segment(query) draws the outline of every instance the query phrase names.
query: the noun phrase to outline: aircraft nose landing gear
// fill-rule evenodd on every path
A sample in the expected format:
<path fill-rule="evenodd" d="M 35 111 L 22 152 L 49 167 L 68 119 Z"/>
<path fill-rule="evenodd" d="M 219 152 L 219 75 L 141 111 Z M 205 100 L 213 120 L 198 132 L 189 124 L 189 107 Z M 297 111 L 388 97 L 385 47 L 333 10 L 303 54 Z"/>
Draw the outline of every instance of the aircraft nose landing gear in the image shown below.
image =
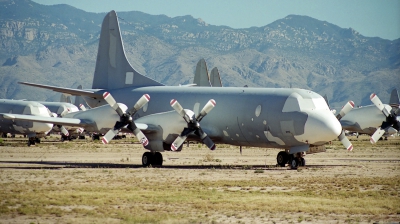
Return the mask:
<path fill-rule="evenodd" d="M 299 165 L 300 166 L 305 166 L 306 164 L 306 162 L 304 158 L 304 152 L 294 153 L 296 154 L 290 154 L 285 151 L 280 151 L 277 156 L 277 162 L 278 166 L 283 167 L 285 167 L 286 164 L 289 164 L 292 170 L 293 169 L 297 169 Z"/>

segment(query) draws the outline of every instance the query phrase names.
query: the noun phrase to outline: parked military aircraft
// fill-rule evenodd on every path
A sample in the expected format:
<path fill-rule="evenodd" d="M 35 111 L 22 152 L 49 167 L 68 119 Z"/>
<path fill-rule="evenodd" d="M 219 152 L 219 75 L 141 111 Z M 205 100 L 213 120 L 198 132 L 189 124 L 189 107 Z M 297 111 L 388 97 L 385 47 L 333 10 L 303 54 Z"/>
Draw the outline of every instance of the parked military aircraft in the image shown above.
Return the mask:
<path fill-rule="evenodd" d="M 330 111 L 324 99 L 318 94 L 309 90 L 282 88 L 261 88 L 227 87 L 222 88 L 166 86 L 140 74 L 131 66 L 125 55 L 116 12 L 111 10 L 104 19 L 101 31 L 97 59 L 92 88 L 83 90 L 22 82 L 22 84 L 44 88 L 73 95 L 81 95 L 93 109 L 75 113 L 87 114 L 79 118 L 81 121 L 87 118 L 101 116 L 98 126 L 112 128 L 111 133 L 104 135 L 103 143 L 109 142 L 112 135 L 118 132 L 121 127 L 125 126 L 137 134 L 143 145 L 150 152 L 145 152 L 142 157 L 143 165 L 162 165 L 162 152 L 167 150 L 178 151 L 182 150 L 183 139 L 203 141 L 210 149 L 215 149 L 215 143 L 221 143 L 242 146 L 250 146 L 272 148 L 280 148 L 284 150 L 278 156 L 283 157 L 280 166 L 289 161 L 292 167 L 297 167 L 300 161 L 293 156 L 300 152 L 304 152 L 315 147 L 323 147 L 325 143 L 339 137 L 347 149 L 352 149 L 352 145 L 345 136 L 341 126 L 337 119 Z M 151 96 L 151 101 L 139 110 L 137 104 L 142 105 L 142 96 Z M 127 112 L 123 104 L 133 108 Z M 119 121 L 115 123 L 117 118 L 119 114 Z"/>
<path fill-rule="evenodd" d="M 45 136 L 52 128 L 54 124 L 48 123 L 40 123 L 28 121 L 12 120 L 6 119 L 0 114 L 0 133 L 22 134 L 29 136 L 28 145 L 33 145 L 37 142 L 40 142 L 40 138 Z M 50 111 L 43 105 L 37 102 L 32 101 L 14 100 L 0 99 L 0 113 L 5 113 L 21 114 L 42 117 L 46 118 L 50 118 Z"/>
<path fill-rule="evenodd" d="M 394 89 L 391 94 L 391 96 L 389 104 L 383 104 L 376 94 L 371 94 L 370 98 L 374 105 L 363 106 L 358 108 L 355 108 L 343 117 L 340 121 L 343 129 L 361 134 L 367 134 L 371 136 L 371 143 L 375 143 L 384 135 L 388 136 L 399 132 L 400 111 L 399 110 L 399 98 L 398 93 L 396 89 Z"/>
<path fill-rule="evenodd" d="M 47 107 L 52 113 L 54 118 L 55 117 L 62 117 L 66 115 L 67 113 L 79 111 L 79 109 L 74 105 L 70 103 L 64 102 L 57 102 L 37 101 Z M 82 132 L 80 128 L 78 127 L 64 126 L 58 125 L 54 125 L 53 130 L 53 131 L 57 132 L 61 132 L 61 139 L 62 141 L 67 140 L 72 140 L 73 137 L 78 137 Z"/>

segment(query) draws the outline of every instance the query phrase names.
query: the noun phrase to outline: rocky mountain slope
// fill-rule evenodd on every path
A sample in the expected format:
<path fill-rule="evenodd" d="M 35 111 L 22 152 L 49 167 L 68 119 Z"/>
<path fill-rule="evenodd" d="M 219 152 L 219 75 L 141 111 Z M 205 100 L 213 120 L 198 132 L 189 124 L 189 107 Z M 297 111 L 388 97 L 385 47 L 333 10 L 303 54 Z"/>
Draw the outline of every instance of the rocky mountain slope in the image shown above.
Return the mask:
<path fill-rule="evenodd" d="M 215 26 L 189 16 L 183 16 L 171 18 L 164 15 L 151 15 L 140 12 L 118 12 L 125 49 L 131 63 L 139 72 L 165 84 L 172 85 L 192 83 L 196 62 L 204 57 L 210 70 L 215 65 L 219 69 L 224 86 L 276 87 L 292 87 L 310 89 L 323 95 L 327 94 L 333 107 L 339 109 L 347 100 L 352 100 L 358 105 L 370 105 L 369 96 L 372 92 L 377 93 L 384 102 L 388 102 L 390 91 L 395 87 L 400 89 L 400 39 L 392 41 L 374 37 L 366 37 L 351 28 L 345 29 L 325 21 L 321 21 L 305 16 L 291 15 L 262 27 L 253 27 L 245 29 L 235 29 L 225 26 Z M 7 98 L 37 100 L 59 100 L 59 94 L 50 91 L 19 85 L 17 81 L 24 81 L 75 88 L 81 83 L 85 89 L 91 87 L 97 52 L 100 26 L 105 13 L 89 13 L 66 5 L 44 6 L 28 0 L 0 0 L 0 98 Z"/>

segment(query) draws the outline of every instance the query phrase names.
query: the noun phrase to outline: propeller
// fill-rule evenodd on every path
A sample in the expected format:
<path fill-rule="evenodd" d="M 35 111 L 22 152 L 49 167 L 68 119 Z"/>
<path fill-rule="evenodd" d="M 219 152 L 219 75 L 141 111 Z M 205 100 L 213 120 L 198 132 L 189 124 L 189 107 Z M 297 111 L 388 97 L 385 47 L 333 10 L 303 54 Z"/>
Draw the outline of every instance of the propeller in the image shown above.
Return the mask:
<path fill-rule="evenodd" d="M 388 106 L 384 105 L 379 98 L 375 93 L 370 94 L 370 99 L 375 106 L 385 115 L 386 119 L 370 138 L 370 143 L 374 144 L 380 139 L 385 132 L 385 131 L 388 127 L 392 127 L 398 131 L 399 133 L 400 125 L 400 118 L 399 120 L 400 113 L 400 109 L 394 107 L 390 109 L 387 108 L 391 106 Z"/>
<path fill-rule="evenodd" d="M 171 107 L 175 109 L 183 118 L 187 122 L 187 126 L 171 145 L 171 150 L 176 151 L 183 143 L 190 134 L 194 134 L 198 136 L 205 145 L 212 150 L 215 150 L 216 147 L 214 143 L 206 133 L 202 129 L 200 126 L 200 121 L 214 108 L 216 104 L 215 100 L 210 99 L 200 112 L 198 116 L 196 117 L 194 112 L 190 110 L 184 109 L 183 108 L 176 99 L 172 99 L 170 103 Z"/>
<path fill-rule="evenodd" d="M 117 121 L 114 127 L 105 134 L 102 139 L 103 144 L 106 144 L 110 142 L 114 136 L 118 134 L 120 129 L 127 125 L 127 128 L 132 131 L 139 140 L 143 146 L 147 146 L 149 142 L 145 135 L 143 133 L 135 124 L 132 118 L 133 115 L 147 103 L 149 102 L 150 98 L 149 94 L 144 94 L 136 103 L 131 109 L 126 112 L 123 111 L 115 100 L 109 92 L 105 92 L 103 95 L 104 100 L 117 112 L 120 117 L 120 121 Z"/>
<path fill-rule="evenodd" d="M 69 132 L 68 131 L 65 127 L 61 125 L 57 125 L 57 126 L 60 130 L 63 135 L 68 136 L 69 136 Z M 59 116 L 55 113 L 52 113 L 47 107 L 48 112 L 51 118 L 52 117 L 57 117 Z M 62 117 L 66 114 L 69 113 L 69 109 L 67 107 L 67 110 L 64 110 L 60 115 L 60 117 Z"/>
<path fill-rule="evenodd" d="M 339 121 L 343 117 L 350 111 L 354 108 L 354 102 L 352 101 L 348 101 L 343 107 L 337 116 L 336 116 Z M 348 151 L 352 151 L 353 150 L 353 146 L 352 144 L 346 136 L 345 133 L 345 132 L 342 128 L 342 131 L 340 135 L 338 137 L 341 142 Z"/>
<path fill-rule="evenodd" d="M 82 104 L 80 104 L 79 107 L 82 111 L 86 111 L 86 107 Z"/>

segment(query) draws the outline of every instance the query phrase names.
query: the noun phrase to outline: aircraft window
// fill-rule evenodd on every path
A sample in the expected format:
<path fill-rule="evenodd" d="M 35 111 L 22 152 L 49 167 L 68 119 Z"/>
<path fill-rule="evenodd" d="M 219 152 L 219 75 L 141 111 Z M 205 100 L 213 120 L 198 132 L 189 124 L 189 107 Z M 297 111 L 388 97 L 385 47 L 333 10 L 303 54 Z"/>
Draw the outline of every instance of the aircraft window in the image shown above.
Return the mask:
<path fill-rule="evenodd" d="M 261 110 L 261 105 L 258 105 L 256 108 L 255 112 L 255 116 L 258 117 L 260 116 Z"/>
<path fill-rule="evenodd" d="M 134 73 L 132 72 L 126 72 L 126 75 L 125 84 L 133 84 L 133 79 Z"/>

